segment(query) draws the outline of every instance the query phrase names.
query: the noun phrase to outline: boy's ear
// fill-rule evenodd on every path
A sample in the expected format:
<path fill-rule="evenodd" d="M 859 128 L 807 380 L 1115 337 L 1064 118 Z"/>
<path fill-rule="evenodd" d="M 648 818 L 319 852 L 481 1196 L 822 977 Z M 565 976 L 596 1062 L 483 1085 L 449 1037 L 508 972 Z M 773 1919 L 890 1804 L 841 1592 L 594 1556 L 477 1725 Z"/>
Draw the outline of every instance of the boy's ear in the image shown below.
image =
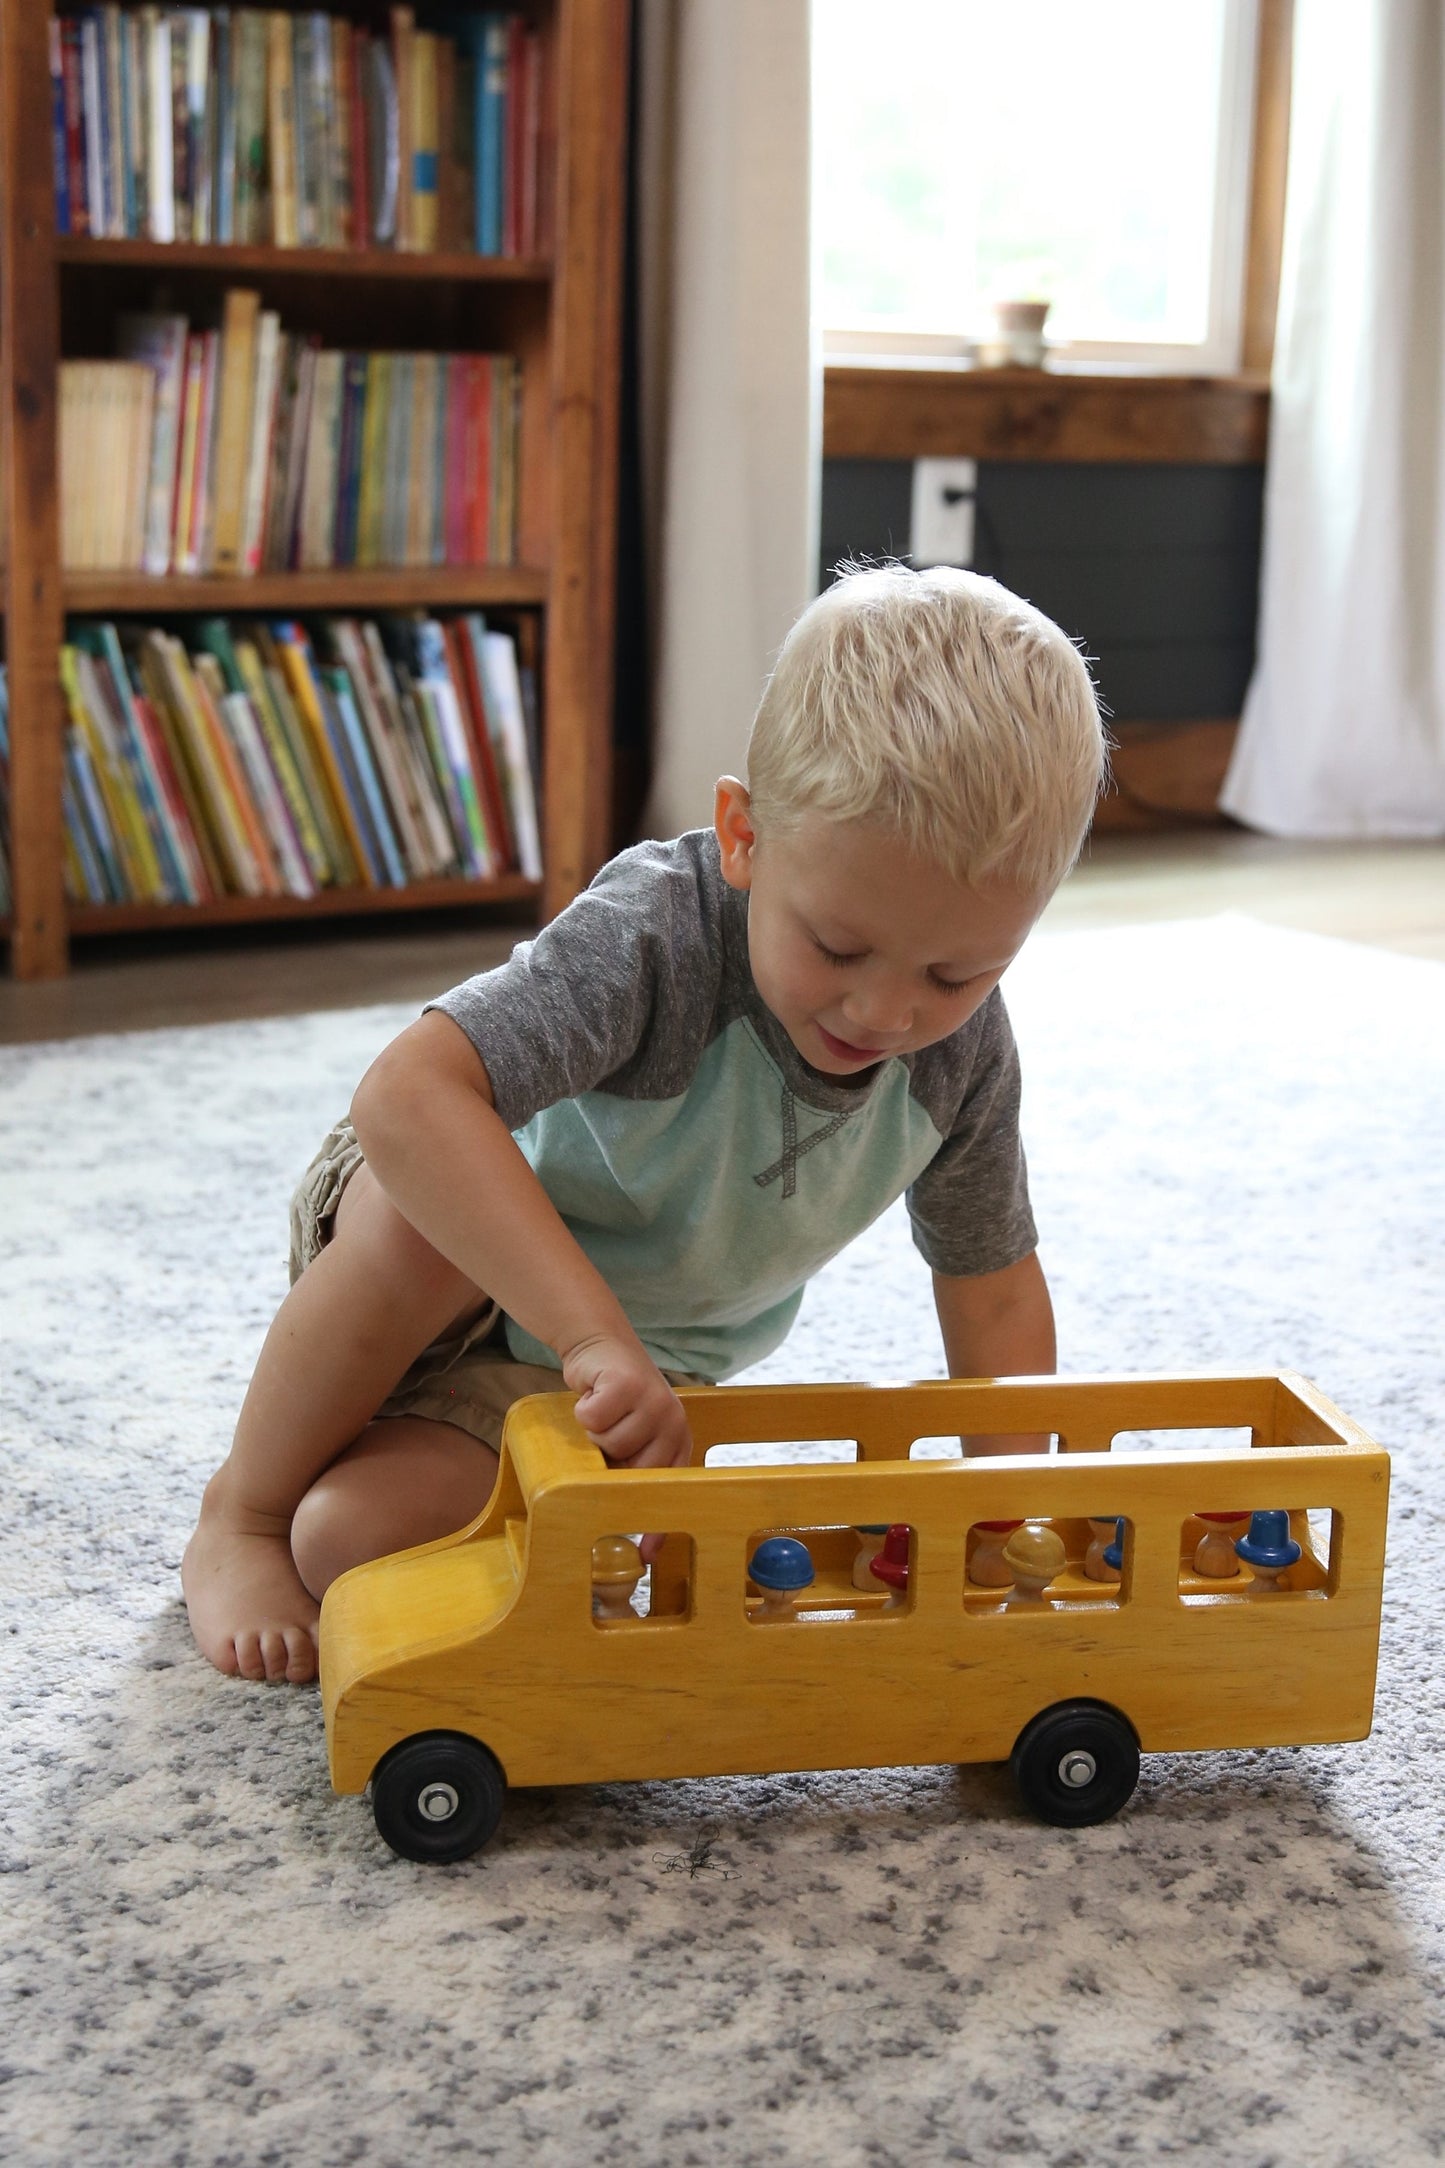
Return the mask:
<path fill-rule="evenodd" d="M 715 831 L 719 842 L 723 877 L 735 890 L 746 891 L 751 887 L 756 834 L 752 819 L 749 793 L 746 786 L 735 777 L 723 776 L 717 781 L 715 797 Z"/>

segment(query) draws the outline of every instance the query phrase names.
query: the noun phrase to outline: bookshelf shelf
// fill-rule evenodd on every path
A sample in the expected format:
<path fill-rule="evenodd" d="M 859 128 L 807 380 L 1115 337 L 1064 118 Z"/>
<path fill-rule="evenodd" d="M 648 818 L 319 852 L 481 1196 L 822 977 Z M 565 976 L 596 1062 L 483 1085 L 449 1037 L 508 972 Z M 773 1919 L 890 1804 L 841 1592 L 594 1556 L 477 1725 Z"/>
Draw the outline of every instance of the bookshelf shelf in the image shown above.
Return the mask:
<path fill-rule="evenodd" d="M 56 261 L 63 266 L 89 268 L 123 266 L 154 270 L 158 274 L 201 270 L 233 274 L 432 282 L 537 284 L 551 279 L 552 265 L 546 258 L 486 257 L 467 252 L 413 252 L 213 243 L 174 243 L 61 236 L 54 241 Z"/>
<path fill-rule="evenodd" d="M 76 935 L 171 931 L 202 927 L 293 921 L 468 906 L 541 901 L 541 885 L 515 873 L 486 881 L 436 880 L 399 889 L 329 888 L 315 897 L 229 897 L 201 905 L 71 905 L 67 913 L 69 931 Z"/>
<path fill-rule="evenodd" d="M 271 573 L 229 578 L 142 575 L 124 572 L 67 573 L 63 577 L 64 608 L 72 613 L 167 617 L 189 613 L 210 614 L 263 611 L 301 616 L 311 612 L 399 611 L 417 608 L 485 609 L 490 606 L 542 605 L 548 597 L 548 574 L 539 567 L 483 567 L 383 568 Z"/>
<path fill-rule="evenodd" d="M 51 55 L 56 18 L 79 10 L 54 0 L 0 0 L 0 440 L 3 444 L 1 608 L 9 695 L 11 912 L 0 926 L 17 977 L 44 978 L 66 971 L 70 936 L 461 908 L 558 911 L 584 886 L 611 848 L 611 708 L 625 160 L 631 0 L 516 0 L 537 41 L 540 245 L 526 256 L 154 241 L 57 235 Z M 195 615 L 387 615 L 415 610 L 489 610 L 512 611 L 529 642 L 540 698 L 542 879 L 426 879 L 404 888 L 326 888 L 316 898 L 227 896 L 204 904 L 73 904 L 66 899 L 62 804 L 66 711 L 58 664 L 68 616 L 162 623 Z M 212 579 L 62 570 L 58 477 L 60 359 L 113 356 L 118 315 L 162 308 L 211 325 L 231 283 L 276 290 L 265 303 L 328 349 L 418 353 L 509 351 L 518 369 L 520 408 L 516 485 L 517 565 L 373 568 Z M 364 0 L 326 0 L 330 13 L 383 38 L 407 12 Z"/>

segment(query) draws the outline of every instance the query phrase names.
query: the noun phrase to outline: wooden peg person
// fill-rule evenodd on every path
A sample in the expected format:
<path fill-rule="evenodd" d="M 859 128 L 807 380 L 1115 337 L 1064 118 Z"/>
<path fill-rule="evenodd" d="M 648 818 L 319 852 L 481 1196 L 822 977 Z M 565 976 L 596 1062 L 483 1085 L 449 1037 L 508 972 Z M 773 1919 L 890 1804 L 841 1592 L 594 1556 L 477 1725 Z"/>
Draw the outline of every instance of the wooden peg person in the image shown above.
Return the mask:
<path fill-rule="evenodd" d="M 592 1586 L 592 1605 L 594 1617 L 606 1620 L 633 1618 L 632 1599 L 644 1571 L 639 1547 L 630 1539 L 619 1534 L 601 1537 L 593 1546 L 591 1564 Z"/>
<path fill-rule="evenodd" d="M 1011 1608 L 1046 1605 L 1048 1586 L 1064 1568 L 1066 1553 L 1063 1541 L 1053 1529 L 1043 1525 L 1023 1524 L 1007 1539 L 1001 1558 L 1011 1573 L 1013 1585 L 1008 1601 Z"/>
<path fill-rule="evenodd" d="M 1013 1584 L 1013 1571 L 1002 1561 L 1006 1539 L 1025 1524 L 1020 1520 L 997 1520 L 976 1523 L 974 1549 L 967 1566 L 967 1578 L 977 1586 L 1005 1588 Z"/>
<path fill-rule="evenodd" d="M 1087 1524 L 1091 1532 L 1091 1538 L 1083 1563 L 1083 1571 L 1086 1577 L 1096 1582 L 1117 1584 L 1121 1579 L 1121 1567 L 1107 1561 L 1104 1554 L 1107 1546 L 1113 1544 L 1116 1532 L 1116 1516 L 1099 1517 L 1089 1516 Z"/>
<path fill-rule="evenodd" d="M 1217 1579 L 1235 1578 L 1239 1575 L 1240 1567 L 1235 1548 L 1236 1540 L 1244 1533 L 1250 1518 L 1248 1512 L 1200 1512 L 1195 1517 L 1205 1525 L 1205 1532 L 1196 1546 L 1194 1554 L 1194 1570 L 1202 1577 Z"/>

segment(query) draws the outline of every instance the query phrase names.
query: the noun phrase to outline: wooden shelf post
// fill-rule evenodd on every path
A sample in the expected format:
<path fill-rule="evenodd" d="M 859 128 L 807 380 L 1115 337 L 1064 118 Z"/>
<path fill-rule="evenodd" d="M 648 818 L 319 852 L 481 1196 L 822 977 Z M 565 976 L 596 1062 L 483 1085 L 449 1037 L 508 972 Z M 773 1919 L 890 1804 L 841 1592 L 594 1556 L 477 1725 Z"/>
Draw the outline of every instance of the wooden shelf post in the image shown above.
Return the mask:
<path fill-rule="evenodd" d="M 11 764 L 12 969 L 22 979 L 58 976 L 67 966 L 62 827 L 62 703 L 57 661 L 63 630 L 58 528 L 57 405 L 59 338 L 48 40 L 51 10 L 30 0 L 0 0 L 0 405 L 3 425 L 5 642 L 9 676 Z"/>
<path fill-rule="evenodd" d="M 627 110 L 630 0 L 576 0 L 558 11 L 557 98 L 563 121 L 558 157 L 553 328 L 550 491 L 551 576 L 545 659 L 548 723 L 545 758 L 547 849 L 544 862 L 544 913 L 551 916 L 584 886 L 609 853 L 611 797 L 611 705 L 614 641 L 623 205 L 625 201 L 625 134 L 615 118 Z"/>

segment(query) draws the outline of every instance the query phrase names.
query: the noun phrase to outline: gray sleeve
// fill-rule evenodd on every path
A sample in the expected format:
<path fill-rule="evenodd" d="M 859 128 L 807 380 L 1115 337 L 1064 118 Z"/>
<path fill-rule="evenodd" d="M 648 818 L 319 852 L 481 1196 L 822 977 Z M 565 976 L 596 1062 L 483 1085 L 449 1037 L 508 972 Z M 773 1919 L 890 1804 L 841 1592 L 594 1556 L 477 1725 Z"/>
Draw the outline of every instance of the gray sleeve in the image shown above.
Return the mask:
<path fill-rule="evenodd" d="M 1029 1201 L 1025 1160 L 1019 1126 L 1021 1082 L 1017 1050 L 1001 995 L 996 989 L 980 1014 L 979 1039 L 953 1126 L 936 1156 L 909 1189 L 907 1200 L 915 1244 L 933 1271 L 950 1276 L 976 1276 L 1003 1269 L 1031 1253 L 1038 1241 Z"/>
<path fill-rule="evenodd" d="M 465 982 L 426 1006 L 447 1013 L 468 1035 L 486 1066 L 497 1112 L 514 1132 L 545 1107 L 611 1082 L 634 1096 L 664 1096 L 683 1087 L 702 1046 L 716 1002 L 721 946 L 707 923 L 714 911 L 694 856 L 674 845 L 643 845 L 624 853 L 532 941 L 521 943 L 506 964 Z"/>

